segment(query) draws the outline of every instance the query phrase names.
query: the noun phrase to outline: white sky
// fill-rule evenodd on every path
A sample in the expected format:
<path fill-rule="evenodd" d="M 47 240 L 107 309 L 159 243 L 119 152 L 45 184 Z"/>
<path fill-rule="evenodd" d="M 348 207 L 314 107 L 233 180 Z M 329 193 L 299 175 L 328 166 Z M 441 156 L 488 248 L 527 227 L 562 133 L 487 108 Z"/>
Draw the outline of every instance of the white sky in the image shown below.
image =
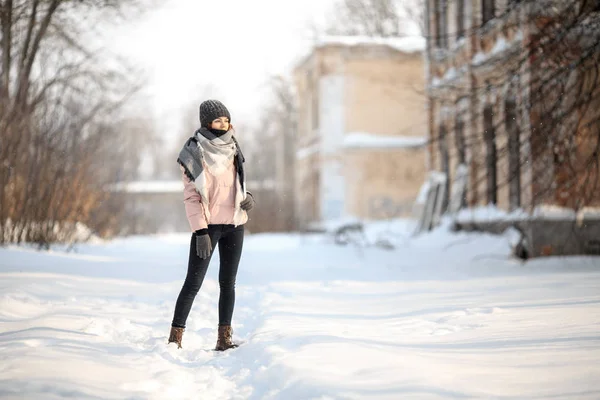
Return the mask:
<path fill-rule="evenodd" d="M 322 21 L 334 0 L 169 0 L 166 4 L 148 13 L 131 25 L 118 29 L 114 37 L 115 51 L 126 54 L 138 68 L 143 68 L 151 79 L 147 101 L 155 107 L 153 118 L 158 120 L 167 135 L 176 134 L 184 110 L 191 103 L 196 103 L 205 97 L 205 87 L 214 87 L 208 94 L 222 100 L 231 111 L 233 123 L 253 125 L 256 112 L 263 100 L 260 91 L 269 75 L 290 72 L 293 64 L 309 50 L 311 36 L 310 27 L 312 21 Z"/>

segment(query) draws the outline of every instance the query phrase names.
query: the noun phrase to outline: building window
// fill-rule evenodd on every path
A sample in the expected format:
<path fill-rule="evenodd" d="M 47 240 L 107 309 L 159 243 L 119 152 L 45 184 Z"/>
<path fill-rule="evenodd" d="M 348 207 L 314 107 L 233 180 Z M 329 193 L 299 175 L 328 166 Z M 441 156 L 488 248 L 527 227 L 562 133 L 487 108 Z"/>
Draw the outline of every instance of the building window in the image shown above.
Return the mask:
<path fill-rule="evenodd" d="M 319 127 L 319 115 L 318 92 L 318 85 L 315 85 L 315 89 L 313 91 L 311 95 L 311 127 L 313 131 L 318 129 Z"/>
<path fill-rule="evenodd" d="M 447 15 L 447 0 L 434 0 L 434 11 L 436 35 L 435 37 L 436 43 L 437 48 L 448 48 Z"/>
<path fill-rule="evenodd" d="M 313 67 L 306 72 L 307 84 L 307 131 L 311 132 L 308 136 L 312 138 L 312 134 L 319 126 L 319 78 L 317 72 Z"/>
<path fill-rule="evenodd" d="M 519 127 L 517 121 L 517 107 L 514 99 L 505 100 L 505 126 L 508 137 L 508 151 L 509 173 L 509 204 L 511 211 L 520 207 L 521 205 L 521 191 L 520 146 L 520 136 Z"/>
<path fill-rule="evenodd" d="M 455 131 L 455 144 L 458 164 L 466 164 L 466 146 L 464 134 L 464 122 L 462 118 L 458 118 L 456 122 Z"/>
<path fill-rule="evenodd" d="M 482 24 L 486 23 L 495 17 L 495 0 L 482 0 Z"/>
<path fill-rule="evenodd" d="M 456 0 L 456 4 L 457 10 L 456 8 L 457 24 L 457 39 L 460 39 L 465 37 L 465 0 Z"/>
<path fill-rule="evenodd" d="M 486 186 L 487 200 L 487 204 L 497 204 L 497 159 L 496 136 L 494 124 L 494 115 L 492 106 L 486 106 L 484 110 L 484 139 L 486 151 L 486 165 L 487 187 Z"/>
<path fill-rule="evenodd" d="M 457 158 L 457 168 L 461 165 L 466 165 L 466 143 L 464 129 L 465 124 L 463 118 L 459 117 L 456 122 L 455 129 L 455 143 Z M 467 207 L 466 191 L 464 196 L 462 197 L 461 202 L 461 208 Z"/>
<path fill-rule="evenodd" d="M 446 177 L 444 196 L 442 200 L 442 207 L 441 209 L 442 213 L 446 211 L 449 203 L 449 197 L 450 177 L 449 170 L 450 166 L 449 159 L 449 152 L 447 140 L 447 130 L 445 126 L 441 125 L 439 129 L 438 146 L 439 151 L 440 155 L 440 164 L 441 172 L 443 172 Z"/>
<path fill-rule="evenodd" d="M 314 169 L 311 173 L 311 179 L 312 187 L 310 192 L 310 196 L 312 196 L 308 199 L 309 205 L 308 210 L 309 216 L 307 219 L 311 222 L 318 221 L 320 218 L 320 208 L 319 206 L 321 193 L 320 192 L 320 175 L 318 170 Z"/>
<path fill-rule="evenodd" d="M 516 7 L 521 3 L 522 3 L 522 0 L 508 0 L 508 5 L 507 9 L 509 10 Z"/>

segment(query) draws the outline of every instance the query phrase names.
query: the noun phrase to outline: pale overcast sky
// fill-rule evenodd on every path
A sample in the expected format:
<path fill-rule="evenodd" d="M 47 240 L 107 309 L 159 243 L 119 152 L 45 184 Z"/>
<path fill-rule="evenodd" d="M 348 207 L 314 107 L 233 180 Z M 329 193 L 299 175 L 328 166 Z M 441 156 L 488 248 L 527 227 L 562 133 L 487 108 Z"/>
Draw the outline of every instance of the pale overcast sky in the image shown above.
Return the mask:
<path fill-rule="evenodd" d="M 115 42 L 116 50 L 121 53 L 126 53 L 133 63 L 145 69 L 151 78 L 152 85 L 148 90 L 148 101 L 155 105 L 155 117 L 160 120 L 167 131 L 174 130 L 181 119 L 181 111 L 192 102 L 197 101 L 203 92 L 202 88 L 209 85 L 217 89 L 213 96 L 221 98 L 231 111 L 233 122 L 253 124 L 255 115 L 262 102 L 260 89 L 270 74 L 287 73 L 298 59 L 305 54 L 310 47 L 310 21 L 323 21 L 334 0 L 170 0 L 155 11 L 150 11 L 132 25 L 119 29 Z M 168 134 L 177 134 L 177 132 L 164 132 Z"/>

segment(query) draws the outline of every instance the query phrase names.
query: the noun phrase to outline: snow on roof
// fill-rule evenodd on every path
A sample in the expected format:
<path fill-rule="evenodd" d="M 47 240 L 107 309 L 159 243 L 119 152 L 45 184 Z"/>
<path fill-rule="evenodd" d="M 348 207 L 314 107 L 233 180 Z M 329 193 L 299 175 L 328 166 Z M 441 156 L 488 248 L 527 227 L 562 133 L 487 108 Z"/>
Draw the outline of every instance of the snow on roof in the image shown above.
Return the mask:
<path fill-rule="evenodd" d="M 476 66 L 484 63 L 494 56 L 496 56 L 505 51 L 515 44 L 520 42 L 523 38 L 523 33 L 519 30 L 511 42 L 507 42 L 506 38 L 503 36 L 499 36 L 496 41 L 492 49 L 487 53 L 479 52 L 475 54 L 472 60 L 472 64 Z"/>
<path fill-rule="evenodd" d="M 528 215 L 523 209 L 517 209 L 511 212 L 507 212 L 494 205 L 481 206 L 470 208 L 464 208 L 458 211 L 455 217 L 455 221 L 461 223 L 468 223 L 479 222 L 477 223 L 500 221 L 516 221 L 530 218 Z"/>
<path fill-rule="evenodd" d="M 183 191 L 184 187 L 182 180 L 158 180 L 154 181 L 139 181 L 121 182 L 107 186 L 107 191 L 118 192 L 135 193 L 139 194 L 144 193 L 179 193 Z M 246 185 L 249 190 L 273 190 L 275 187 L 275 182 L 272 180 L 264 180 L 260 181 L 247 181 Z"/>
<path fill-rule="evenodd" d="M 600 219 L 600 207 L 583 207 L 579 212 L 579 216 L 583 218 L 589 218 Z"/>
<path fill-rule="evenodd" d="M 181 192 L 184 186 L 182 180 L 160 180 L 158 181 L 138 181 L 122 182 L 110 185 L 109 190 L 111 191 L 133 193 L 166 193 Z"/>
<path fill-rule="evenodd" d="M 533 212 L 533 216 L 540 219 L 553 220 L 575 220 L 577 216 L 577 212 L 572 209 L 550 204 L 542 204 L 537 206 L 536 206 Z"/>
<path fill-rule="evenodd" d="M 319 146 L 317 144 L 305 147 L 304 147 L 296 151 L 296 157 L 298 160 L 303 159 L 319 152 Z"/>
<path fill-rule="evenodd" d="M 316 45 L 318 47 L 329 45 L 354 46 L 369 45 L 383 45 L 388 46 L 402 52 L 408 53 L 423 52 L 426 48 L 426 39 L 421 36 L 399 37 L 380 37 L 358 36 L 323 36 L 318 39 Z"/>
<path fill-rule="evenodd" d="M 529 213 L 520 208 L 511 212 L 507 212 L 493 205 L 474 207 L 476 208 L 466 208 L 459 211 L 456 216 L 455 221 L 462 223 L 504 221 L 513 221 L 536 220 L 536 219 L 545 220 L 573 221 L 577 219 L 600 219 L 600 208 L 591 208 L 587 207 L 578 211 L 568 208 L 547 204 L 543 204 L 535 207 L 533 212 Z"/>
<path fill-rule="evenodd" d="M 349 149 L 387 149 L 410 148 L 418 148 L 424 146 L 427 142 L 427 138 L 423 137 L 405 136 L 392 136 L 378 135 L 360 132 L 354 132 L 345 135 L 343 143 L 344 148 Z"/>
<path fill-rule="evenodd" d="M 458 76 L 457 70 L 453 67 L 452 67 L 447 70 L 445 74 L 441 79 L 436 77 L 433 77 L 431 84 L 432 88 L 433 87 L 441 86 L 447 84 L 457 78 Z"/>

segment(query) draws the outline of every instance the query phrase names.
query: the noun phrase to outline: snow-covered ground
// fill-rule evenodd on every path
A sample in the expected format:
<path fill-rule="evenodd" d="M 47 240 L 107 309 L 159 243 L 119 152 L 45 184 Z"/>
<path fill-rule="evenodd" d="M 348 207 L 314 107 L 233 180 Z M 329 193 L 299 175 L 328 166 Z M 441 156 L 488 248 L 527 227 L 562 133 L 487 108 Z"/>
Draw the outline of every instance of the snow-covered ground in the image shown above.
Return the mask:
<path fill-rule="evenodd" d="M 193 307 L 181 351 L 166 343 L 174 303 L 186 272 L 189 234 L 127 238 L 105 243 L 79 245 L 73 253 L 56 248 L 44 253 L 24 247 L 0 248 L 0 398 L 18 399 L 416 399 L 600 399 L 600 259 L 588 257 L 536 260 L 523 264 L 509 258 L 508 238 L 471 234 L 450 235 L 442 229 L 416 239 L 408 239 L 408 223 L 371 225 L 369 233 L 394 232 L 397 250 L 335 246 L 319 236 L 265 234 L 248 236 L 238 279 L 237 304 L 234 316 L 234 336 L 246 342 L 242 347 L 223 353 L 212 352 L 216 337 L 218 284 L 216 258 Z"/>

